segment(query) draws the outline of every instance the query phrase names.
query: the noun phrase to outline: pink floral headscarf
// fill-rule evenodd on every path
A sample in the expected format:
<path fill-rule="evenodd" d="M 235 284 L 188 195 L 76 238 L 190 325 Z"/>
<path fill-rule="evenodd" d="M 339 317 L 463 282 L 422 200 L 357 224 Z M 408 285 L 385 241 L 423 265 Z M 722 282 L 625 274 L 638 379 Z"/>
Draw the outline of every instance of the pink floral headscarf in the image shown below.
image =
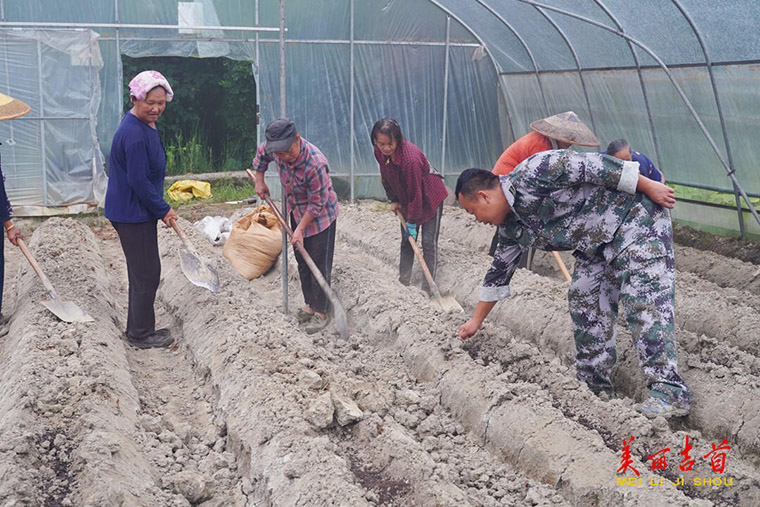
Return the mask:
<path fill-rule="evenodd" d="M 147 93 L 157 86 L 163 87 L 166 92 L 166 101 L 169 102 L 172 100 L 174 94 L 172 89 L 165 77 L 159 72 L 152 70 L 148 70 L 140 73 L 130 81 L 129 86 L 130 90 L 130 94 L 138 100 L 145 100 Z"/>

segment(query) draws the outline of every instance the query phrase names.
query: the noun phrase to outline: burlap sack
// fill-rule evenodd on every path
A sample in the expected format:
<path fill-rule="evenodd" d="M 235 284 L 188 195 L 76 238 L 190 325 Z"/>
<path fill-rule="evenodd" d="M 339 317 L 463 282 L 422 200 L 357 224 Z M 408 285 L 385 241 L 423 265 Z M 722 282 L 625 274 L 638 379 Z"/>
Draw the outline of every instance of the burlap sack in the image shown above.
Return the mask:
<path fill-rule="evenodd" d="M 240 274 L 249 280 L 260 276 L 269 270 L 282 250 L 281 227 L 276 217 L 266 205 L 261 205 L 252 212 L 239 220 L 235 223 L 223 249 L 223 255 Z"/>

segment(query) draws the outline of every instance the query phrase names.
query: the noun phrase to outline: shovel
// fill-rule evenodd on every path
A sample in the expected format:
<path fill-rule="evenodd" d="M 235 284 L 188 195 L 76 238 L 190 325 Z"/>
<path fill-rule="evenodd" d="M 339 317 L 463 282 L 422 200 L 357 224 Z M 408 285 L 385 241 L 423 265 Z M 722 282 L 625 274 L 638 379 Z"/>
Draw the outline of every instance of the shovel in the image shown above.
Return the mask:
<path fill-rule="evenodd" d="M 394 210 L 400 220 L 403 228 L 407 235 L 409 241 L 418 259 L 429 286 L 434 297 L 434 300 L 441 309 L 447 312 L 455 311 L 464 313 L 464 310 L 458 302 L 451 296 L 443 297 L 440 292 L 426 264 L 417 244 L 412 236 L 408 233 L 405 219 L 399 210 Z"/>
<path fill-rule="evenodd" d="M 219 278 L 215 268 L 211 264 L 206 261 L 202 261 L 193 247 L 186 240 L 177 223 L 177 220 L 172 220 L 170 224 L 179 237 L 182 243 L 179 253 L 181 268 L 187 279 L 192 283 L 197 286 L 205 288 L 213 292 L 217 291 L 220 285 Z"/>
<path fill-rule="evenodd" d="M 51 282 L 43 272 L 22 239 L 18 238 L 17 241 L 19 247 L 42 282 L 50 297 L 50 300 L 42 300 L 41 303 L 49 310 L 61 320 L 69 323 L 76 322 L 94 322 L 93 318 L 87 314 L 73 302 L 60 300 L 57 295 Z"/>

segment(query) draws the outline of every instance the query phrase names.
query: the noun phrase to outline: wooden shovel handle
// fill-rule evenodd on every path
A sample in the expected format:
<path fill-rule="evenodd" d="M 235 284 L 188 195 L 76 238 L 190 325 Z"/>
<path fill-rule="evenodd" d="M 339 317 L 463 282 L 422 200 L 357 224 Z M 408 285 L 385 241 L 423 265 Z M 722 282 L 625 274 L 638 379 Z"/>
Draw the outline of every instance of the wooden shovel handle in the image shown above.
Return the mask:
<path fill-rule="evenodd" d="M 186 240 L 178 225 L 177 220 L 171 220 L 170 222 L 171 226 L 179 237 L 183 244 L 187 244 Z"/>
<path fill-rule="evenodd" d="M 42 282 L 45 289 L 49 292 L 51 299 L 58 300 L 57 295 L 53 286 L 49 279 L 42 271 L 39 265 L 28 249 L 23 240 L 24 239 L 18 238 L 17 243 L 22 252 Z"/>
<path fill-rule="evenodd" d="M 403 228 L 407 235 L 411 246 L 417 257 L 424 274 L 435 298 L 440 300 L 442 297 L 437 285 L 434 280 L 424 260 L 422 253 L 413 237 L 408 232 L 405 218 L 401 212 L 397 209 L 394 211 L 400 220 Z"/>
<path fill-rule="evenodd" d="M 559 268 L 566 280 L 566 281 L 571 282 L 571 276 L 564 263 L 562 259 L 557 251 L 553 251 L 552 253 Z"/>

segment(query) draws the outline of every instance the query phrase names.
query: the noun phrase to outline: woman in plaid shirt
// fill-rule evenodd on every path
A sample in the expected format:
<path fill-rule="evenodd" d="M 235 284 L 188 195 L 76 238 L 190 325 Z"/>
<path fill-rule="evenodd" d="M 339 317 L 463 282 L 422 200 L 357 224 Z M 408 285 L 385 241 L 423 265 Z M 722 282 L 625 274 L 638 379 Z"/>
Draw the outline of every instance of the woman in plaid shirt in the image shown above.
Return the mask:
<path fill-rule="evenodd" d="M 270 164 L 274 161 L 286 196 L 283 214 L 289 216 L 293 231 L 292 244 L 301 243 L 312 258 L 327 282 L 330 283 L 334 251 L 338 202 L 329 174 L 328 161 L 319 149 L 298 134 L 294 122 L 287 118 L 280 118 L 270 123 L 266 130 L 266 142 L 259 146 L 252 165 L 256 178 L 255 191 L 261 196 L 269 195 L 269 189 L 264 180 L 264 173 Z M 295 254 L 305 303 L 305 307 L 298 312 L 297 317 L 307 333 L 312 334 L 326 327 L 328 323 L 329 300 L 300 254 L 296 249 Z"/>
<path fill-rule="evenodd" d="M 420 149 L 405 139 L 396 120 L 385 117 L 374 124 L 371 134 L 375 157 L 379 163 L 382 182 L 393 211 L 400 210 L 405 218 L 410 235 L 417 241 L 420 232 L 424 260 L 433 278 L 435 278 L 437 263 L 437 247 L 443 204 L 448 194 L 441 175 L 430 164 Z M 410 283 L 414 253 L 401 226 L 402 231 L 400 254 L 399 281 L 406 286 Z M 423 290 L 430 291 L 427 282 L 423 280 Z"/>

